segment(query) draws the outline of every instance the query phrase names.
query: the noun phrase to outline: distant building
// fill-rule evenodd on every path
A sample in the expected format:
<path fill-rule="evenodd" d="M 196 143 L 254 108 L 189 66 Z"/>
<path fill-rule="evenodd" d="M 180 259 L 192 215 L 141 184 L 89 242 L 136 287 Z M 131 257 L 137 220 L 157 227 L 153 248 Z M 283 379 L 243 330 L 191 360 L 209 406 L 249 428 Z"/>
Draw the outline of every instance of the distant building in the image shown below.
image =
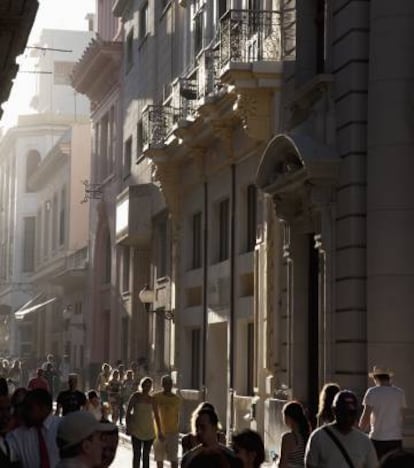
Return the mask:
<path fill-rule="evenodd" d="M 39 71 L 52 71 L 52 74 L 40 75 L 37 98 L 37 103 L 44 112 L 20 117 L 17 125 L 7 131 L 0 141 L 0 190 L 1 198 L 0 271 L 0 302 L 3 309 L 7 311 L 6 317 L 8 342 L 4 346 L 7 350 L 6 354 L 43 358 L 43 355 L 36 356 L 32 341 L 31 328 L 23 326 L 18 332 L 13 314 L 29 301 L 33 305 L 41 303 L 32 283 L 32 275 L 36 268 L 34 255 L 36 232 L 39 228 L 38 212 L 39 208 L 39 195 L 29 184 L 29 180 L 58 141 L 74 122 L 84 123 L 88 120 L 89 106 L 83 95 L 77 97 L 75 107 L 74 91 L 68 84 L 70 69 L 61 73 L 61 81 L 55 82 L 55 72 L 59 72 L 59 66 L 55 71 L 55 65 L 62 61 L 63 52 L 44 50 L 39 58 Z M 45 30 L 43 36 L 48 38 L 49 47 L 60 48 L 71 48 L 78 53 L 86 46 L 93 34 L 80 31 L 59 31 Z M 67 58 L 75 60 L 76 55 L 71 52 Z M 41 206 L 42 217 L 46 206 Z M 80 202 L 82 198 L 81 192 L 78 197 Z"/>
<path fill-rule="evenodd" d="M 123 130 L 122 123 L 122 88 L 123 78 L 122 61 L 123 55 L 122 28 L 119 20 L 112 15 L 112 0 L 97 1 L 96 39 L 92 40 L 75 67 L 72 76 L 72 83 L 77 92 L 87 96 L 91 103 L 92 139 L 91 173 L 86 200 L 90 208 L 89 241 L 88 317 L 87 321 L 86 352 L 90 382 L 93 386 L 103 361 L 114 363 L 119 359 L 129 360 L 128 318 L 132 311 L 128 304 L 131 300 L 132 268 L 129 263 L 120 271 L 119 263 L 122 253 L 116 245 L 116 199 L 125 183 L 122 165 Z M 121 292 L 121 273 L 123 288 Z"/>

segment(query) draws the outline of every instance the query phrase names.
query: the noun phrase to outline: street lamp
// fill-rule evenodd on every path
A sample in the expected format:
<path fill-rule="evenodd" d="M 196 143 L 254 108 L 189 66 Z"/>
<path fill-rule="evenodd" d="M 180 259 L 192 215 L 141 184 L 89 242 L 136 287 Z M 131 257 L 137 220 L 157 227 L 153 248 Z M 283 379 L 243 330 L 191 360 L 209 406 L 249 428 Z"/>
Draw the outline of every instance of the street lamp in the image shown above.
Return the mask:
<path fill-rule="evenodd" d="M 154 290 L 151 289 L 147 283 L 141 291 L 140 291 L 138 296 L 140 301 L 142 302 L 145 308 L 146 312 L 150 313 L 150 308 L 154 301 Z M 158 309 L 160 310 L 154 310 L 154 313 L 163 313 L 166 320 L 174 320 L 174 315 L 173 311 L 162 309 Z"/>
<path fill-rule="evenodd" d="M 147 313 L 150 311 L 150 307 L 154 300 L 154 291 L 150 288 L 148 284 L 146 284 L 143 289 L 139 292 L 139 299 L 143 304 Z"/>

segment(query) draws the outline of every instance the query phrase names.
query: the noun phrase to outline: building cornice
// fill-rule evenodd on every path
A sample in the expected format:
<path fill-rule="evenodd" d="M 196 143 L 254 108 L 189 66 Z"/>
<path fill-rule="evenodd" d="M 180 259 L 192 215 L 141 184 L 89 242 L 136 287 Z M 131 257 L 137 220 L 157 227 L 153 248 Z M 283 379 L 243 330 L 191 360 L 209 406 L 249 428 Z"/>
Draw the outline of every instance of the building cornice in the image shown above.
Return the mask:
<path fill-rule="evenodd" d="M 97 103 L 104 98 L 107 93 L 120 81 L 120 71 L 122 63 L 122 53 L 123 47 L 122 42 L 106 41 L 97 38 L 92 40 L 81 58 L 75 66 L 72 75 L 72 86 L 79 92 L 88 96 L 91 101 L 92 108 L 96 107 Z"/>

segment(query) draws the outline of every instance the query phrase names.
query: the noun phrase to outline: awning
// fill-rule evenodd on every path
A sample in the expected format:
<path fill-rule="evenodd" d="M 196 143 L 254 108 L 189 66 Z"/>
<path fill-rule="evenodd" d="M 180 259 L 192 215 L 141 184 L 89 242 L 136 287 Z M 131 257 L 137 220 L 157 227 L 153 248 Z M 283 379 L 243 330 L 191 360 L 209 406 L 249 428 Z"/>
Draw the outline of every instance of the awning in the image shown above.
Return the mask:
<path fill-rule="evenodd" d="M 56 301 L 57 297 L 50 298 L 45 300 L 45 294 L 42 292 L 34 297 L 15 312 L 15 319 L 19 320 L 23 319 L 28 314 L 46 306 Z"/>

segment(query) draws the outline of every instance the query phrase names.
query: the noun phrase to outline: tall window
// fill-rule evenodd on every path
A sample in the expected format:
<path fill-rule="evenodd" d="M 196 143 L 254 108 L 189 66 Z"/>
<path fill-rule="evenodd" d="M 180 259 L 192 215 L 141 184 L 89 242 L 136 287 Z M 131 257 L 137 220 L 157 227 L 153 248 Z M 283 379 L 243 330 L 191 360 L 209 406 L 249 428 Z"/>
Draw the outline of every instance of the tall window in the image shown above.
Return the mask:
<path fill-rule="evenodd" d="M 201 364 L 200 360 L 201 354 L 200 350 L 201 344 L 201 331 L 198 327 L 198 329 L 193 329 L 191 333 L 191 389 L 198 389 L 200 386 L 200 374 Z"/>
<path fill-rule="evenodd" d="M 26 192 L 32 192 L 32 191 L 29 185 L 29 180 L 31 176 L 35 171 L 39 165 L 41 160 L 39 152 L 35 150 L 31 150 L 28 154 L 26 160 Z"/>
<path fill-rule="evenodd" d="M 229 199 L 225 199 L 219 203 L 219 209 L 218 218 L 219 222 L 218 229 L 218 261 L 223 261 L 229 258 L 229 246 L 230 242 L 229 233 L 230 235 L 229 226 Z"/>
<path fill-rule="evenodd" d="M 228 9 L 228 0 L 218 0 L 218 7 L 217 5 L 218 13 L 218 17 L 220 18 L 225 14 Z"/>
<path fill-rule="evenodd" d="M 125 142 L 124 157 L 124 163 L 123 172 L 124 178 L 128 177 L 130 174 L 131 170 L 132 150 L 132 137 L 131 137 Z"/>
<path fill-rule="evenodd" d="M 111 282 L 112 257 L 111 239 L 110 238 L 109 232 L 107 232 L 105 240 L 105 256 L 104 273 L 103 280 L 104 284 L 110 284 Z"/>
<path fill-rule="evenodd" d="M 195 9 L 195 13 L 193 19 L 194 24 L 193 25 L 193 35 L 194 53 L 196 57 L 201 50 L 203 46 L 203 10 L 200 2 L 196 1 L 194 5 Z"/>
<path fill-rule="evenodd" d="M 57 243 L 58 223 L 58 215 L 59 211 L 58 206 L 58 201 L 57 194 L 55 194 L 53 198 L 52 207 L 52 251 L 56 251 L 57 247 Z"/>
<path fill-rule="evenodd" d="M 36 246 L 35 253 L 35 261 L 38 266 L 42 256 L 42 251 L 41 253 L 42 247 L 41 239 L 42 237 L 42 210 L 40 207 L 37 213 L 36 228 L 36 238 L 35 242 Z"/>
<path fill-rule="evenodd" d="M 145 38 L 145 37 L 148 33 L 148 12 L 149 14 L 148 7 L 148 2 L 146 2 L 141 9 L 139 13 L 139 39 L 141 40 Z"/>
<path fill-rule="evenodd" d="M 101 119 L 100 147 L 101 145 L 100 151 L 100 155 L 101 179 L 105 179 L 108 175 L 108 115 L 106 115 Z"/>
<path fill-rule="evenodd" d="M 143 125 L 142 120 L 140 120 L 137 125 L 137 158 L 139 158 L 142 152 L 143 146 Z"/>
<path fill-rule="evenodd" d="M 128 34 L 126 40 L 126 71 L 128 72 L 131 68 L 133 64 L 133 28 Z"/>
<path fill-rule="evenodd" d="M 114 155 L 115 149 L 114 142 L 115 144 L 115 110 L 114 106 L 112 106 L 109 113 L 109 117 L 108 122 L 109 120 L 108 137 L 108 165 L 107 163 L 108 169 L 108 174 L 112 174 L 113 170 Z"/>
<path fill-rule="evenodd" d="M 130 289 L 130 247 L 128 246 L 124 246 L 123 249 L 122 268 L 123 266 L 122 283 L 122 292 L 128 292 Z"/>
<path fill-rule="evenodd" d="M 158 240 L 157 271 L 157 276 L 158 278 L 166 276 L 168 272 L 167 270 L 168 268 L 168 228 L 167 219 L 163 219 L 158 223 L 158 227 L 157 231 L 158 235 Z"/>
<path fill-rule="evenodd" d="M 317 74 L 325 72 L 325 14 L 326 0 L 316 0 L 315 17 L 316 37 L 315 35 L 316 57 L 316 72 Z"/>
<path fill-rule="evenodd" d="M 44 231 L 43 242 L 44 240 L 43 251 L 44 257 L 48 257 L 49 255 L 50 241 L 50 221 L 51 207 L 51 203 L 49 200 L 45 202 L 44 207 Z"/>
<path fill-rule="evenodd" d="M 192 269 L 201 268 L 202 252 L 202 212 L 197 212 L 199 213 L 194 214 L 192 218 Z"/>
<path fill-rule="evenodd" d="M 246 385 L 247 395 L 254 395 L 254 323 L 248 323 L 247 326 L 247 351 L 246 349 L 247 354 Z"/>
<path fill-rule="evenodd" d="M 53 79 L 55 85 L 66 85 L 71 86 L 71 76 L 75 62 L 63 61 L 54 61 Z"/>
<path fill-rule="evenodd" d="M 247 229 L 246 236 L 247 251 L 251 251 L 254 250 L 256 239 L 257 210 L 257 196 L 256 189 L 255 185 L 251 184 L 247 188 L 246 194 L 247 198 L 246 229 Z"/>
<path fill-rule="evenodd" d="M 65 235 L 66 225 L 66 188 L 64 187 L 61 192 L 60 208 L 59 219 L 59 245 L 63 246 L 65 243 L 66 233 Z"/>
<path fill-rule="evenodd" d="M 25 217 L 23 221 L 24 223 L 24 228 L 23 251 L 23 272 L 33 272 L 34 270 L 35 239 L 35 217 Z"/>

